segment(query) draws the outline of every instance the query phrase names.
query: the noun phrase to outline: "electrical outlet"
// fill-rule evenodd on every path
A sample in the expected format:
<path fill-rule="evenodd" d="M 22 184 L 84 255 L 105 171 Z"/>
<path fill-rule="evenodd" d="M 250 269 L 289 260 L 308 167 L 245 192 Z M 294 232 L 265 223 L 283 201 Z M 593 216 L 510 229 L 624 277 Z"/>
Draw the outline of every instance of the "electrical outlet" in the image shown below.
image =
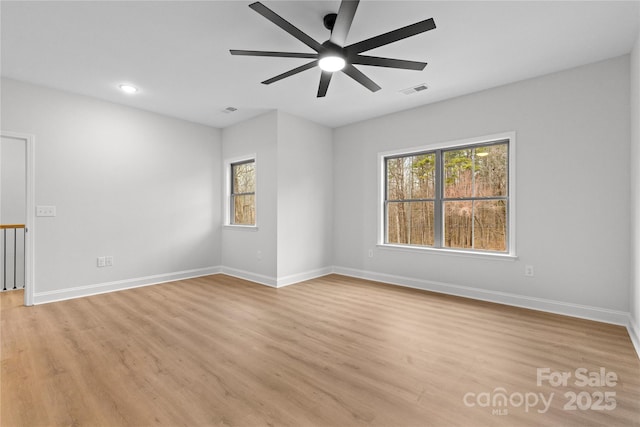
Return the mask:
<path fill-rule="evenodd" d="M 97 266 L 100 267 L 105 267 L 106 265 L 106 258 L 103 256 L 97 258 Z"/>
<path fill-rule="evenodd" d="M 368 256 L 369 258 L 373 258 L 374 255 L 373 250 L 374 249 L 369 249 L 368 252 Z"/>
<path fill-rule="evenodd" d="M 262 251 L 258 250 L 257 253 L 257 258 L 258 260 L 262 260 Z"/>
<path fill-rule="evenodd" d="M 530 277 L 534 277 L 534 267 L 531 265 L 525 265 L 525 273 L 524 271 L 525 276 Z"/>
<path fill-rule="evenodd" d="M 112 266 L 113 266 L 113 256 L 106 256 L 105 259 L 105 266 L 109 267 Z"/>

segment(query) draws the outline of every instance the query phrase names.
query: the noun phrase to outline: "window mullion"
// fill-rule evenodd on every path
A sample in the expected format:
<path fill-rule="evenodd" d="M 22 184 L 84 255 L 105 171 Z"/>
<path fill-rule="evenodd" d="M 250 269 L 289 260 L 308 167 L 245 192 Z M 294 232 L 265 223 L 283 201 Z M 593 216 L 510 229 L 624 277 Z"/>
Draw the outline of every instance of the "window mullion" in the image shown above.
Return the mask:
<path fill-rule="evenodd" d="M 412 221 L 412 214 L 413 206 L 411 202 L 407 202 L 409 203 L 405 203 L 406 208 L 407 208 L 406 212 L 407 222 L 407 232 L 406 230 L 407 236 L 407 244 L 411 245 L 412 239 L 412 230 L 413 226 Z"/>
<path fill-rule="evenodd" d="M 469 197 L 447 198 L 443 198 L 443 201 L 484 201 L 499 200 L 503 200 L 507 201 L 509 197 L 503 196 L 485 196 L 483 197 Z"/>
<path fill-rule="evenodd" d="M 383 231 L 382 242 L 385 244 L 389 243 L 389 231 L 388 229 L 389 225 L 388 216 L 389 202 L 388 198 L 389 194 L 389 175 L 388 159 L 384 159 L 383 175 L 384 177 L 384 196 L 383 210 L 384 208 L 383 217 L 383 226 L 382 233 Z"/>
<path fill-rule="evenodd" d="M 230 217 L 230 223 L 234 223 L 235 213 L 235 195 L 233 194 L 231 194 L 230 199 L 230 204 L 229 208 L 230 212 L 229 211 Z"/>
<path fill-rule="evenodd" d="M 443 193 L 443 168 L 442 157 L 443 153 L 442 150 L 436 150 L 435 161 L 436 159 L 435 180 L 434 220 L 434 248 L 443 248 L 443 205 L 442 201 Z"/>
<path fill-rule="evenodd" d="M 471 192 L 473 199 L 471 202 L 471 240 L 470 245 L 472 249 L 475 249 L 475 214 L 477 193 L 476 192 L 476 148 L 474 147 L 471 151 L 471 156 L 472 162 L 471 166 L 472 174 L 472 184 Z"/>
<path fill-rule="evenodd" d="M 231 224 L 235 223 L 235 196 L 234 173 L 234 166 L 235 165 L 231 164 L 229 169 L 230 175 L 230 196 L 229 213 L 230 217 L 229 221 Z"/>
<path fill-rule="evenodd" d="M 387 200 L 385 201 L 390 203 L 399 202 L 432 202 L 436 200 L 432 198 L 419 198 L 411 199 L 413 198 L 409 198 L 407 199 L 393 199 Z"/>

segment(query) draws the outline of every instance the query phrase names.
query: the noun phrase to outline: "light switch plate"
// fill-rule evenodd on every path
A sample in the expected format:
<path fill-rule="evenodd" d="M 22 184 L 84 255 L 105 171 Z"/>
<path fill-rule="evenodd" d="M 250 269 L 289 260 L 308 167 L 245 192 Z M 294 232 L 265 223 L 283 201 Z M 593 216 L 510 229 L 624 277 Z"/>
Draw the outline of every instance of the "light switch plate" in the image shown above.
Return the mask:
<path fill-rule="evenodd" d="M 56 215 L 56 206 L 37 206 L 36 209 L 36 216 L 39 217 L 55 217 Z"/>

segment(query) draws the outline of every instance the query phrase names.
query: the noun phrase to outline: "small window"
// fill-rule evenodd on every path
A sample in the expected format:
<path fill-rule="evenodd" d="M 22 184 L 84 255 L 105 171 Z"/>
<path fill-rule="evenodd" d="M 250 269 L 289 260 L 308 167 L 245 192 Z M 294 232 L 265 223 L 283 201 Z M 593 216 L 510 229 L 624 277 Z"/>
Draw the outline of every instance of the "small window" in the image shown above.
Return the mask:
<path fill-rule="evenodd" d="M 245 225 L 254 226 L 256 223 L 256 195 L 255 191 L 256 183 L 255 158 L 235 163 L 231 163 L 230 168 L 230 182 L 231 186 L 230 191 L 230 219 L 229 223 L 235 225 Z"/>
<path fill-rule="evenodd" d="M 483 252 L 513 253 L 510 223 L 510 195 L 510 139 L 500 139 L 481 143 L 460 145 L 415 152 L 382 156 L 384 172 L 383 231 L 383 244 Z"/>

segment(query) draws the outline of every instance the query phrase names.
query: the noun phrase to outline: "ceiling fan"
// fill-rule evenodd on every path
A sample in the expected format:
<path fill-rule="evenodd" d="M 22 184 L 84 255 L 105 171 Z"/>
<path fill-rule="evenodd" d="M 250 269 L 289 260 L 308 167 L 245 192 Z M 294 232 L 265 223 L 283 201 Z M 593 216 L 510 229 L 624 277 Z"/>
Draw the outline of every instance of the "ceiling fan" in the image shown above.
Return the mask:
<path fill-rule="evenodd" d="M 360 0 L 342 0 L 337 14 L 333 13 L 324 16 L 324 26 L 331 31 L 330 39 L 321 44 L 267 7 L 259 2 L 251 3 L 249 7 L 312 49 L 317 53 L 306 53 L 242 50 L 229 50 L 232 55 L 296 58 L 307 58 L 313 61 L 261 82 L 267 85 L 278 81 L 319 65 L 322 71 L 317 97 L 325 97 L 334 72 L 341 71 L 374 93 L 382 88 L 356 68 L 354 64 L 413 70 L 423 70 L 427 63 L 421 62 L 362 55 L 362 53 L 436 28 L 433 18 L 425 20 L 346 46 L 345 42 Z"/>

